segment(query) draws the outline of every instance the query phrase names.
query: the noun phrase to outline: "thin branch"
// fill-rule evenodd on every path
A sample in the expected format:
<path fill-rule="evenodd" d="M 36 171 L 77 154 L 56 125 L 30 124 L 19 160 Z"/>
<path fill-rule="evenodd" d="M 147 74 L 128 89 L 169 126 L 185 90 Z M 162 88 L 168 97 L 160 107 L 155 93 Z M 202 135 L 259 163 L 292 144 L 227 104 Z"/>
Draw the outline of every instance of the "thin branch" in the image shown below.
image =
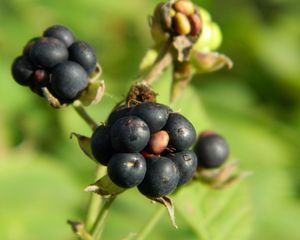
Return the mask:
<path fill-rule="evenodd" d="M 76 101 L 73 103 L 73 107 L 75 110 L 86 123 L 90 126 L 92 130 L 95 130 L 98 126 L 98 125 L 90 116 L 85 110 L 80 101 Z"/>
<path fill-rule="evenodd" d="M 138 240 L 142 240 L 146 239 L 146 238 L 158 222 L 162 216 L 165 210 L 163 207 L 161 207 L 157 210 L 156 210 L 154 214 L 147 223 L 142 229 L 143 230 L 139 233 L 138 234 L 135 239 Z"/>
<path fill-rule="evenodd" d="M 91 234 L 92 234 L 94 240 L 100 240 L 103 231 L 104 225 L 108 216 L 109 211 L 110 207 L 115 199 L 115 197 L 111 197 L 107 199 L 104 199 L 101 209 L 95 222 L 91 230 Z"/>
<path fill-rule="evenodd" d="M 169 50 L 172 44 L 172 39 L 169 39 L 162 47 L 160 50 L 159 54 L 156 59 L 151 68 L 145 76 L 144 76 L 142 81 L 146 82 L 150 84 L 156 79 L 157 79 L 160 74 L 162 73 L 165 68 L 169 66 L 172 62 L 172 55 Z"/>
<path fill-rule="evenodd" d="M 87 229 L 91 229 L 97 217 L 102 201 L 102 197 L 94 193 L 91 193 L 89 202 L 88 207 L 86 218 L 86 227 Z M 96 174 L 95 179 L 97 180 L 104 175 L 106 170 L 104 166 L 100 165 L 97 165 Z"/>

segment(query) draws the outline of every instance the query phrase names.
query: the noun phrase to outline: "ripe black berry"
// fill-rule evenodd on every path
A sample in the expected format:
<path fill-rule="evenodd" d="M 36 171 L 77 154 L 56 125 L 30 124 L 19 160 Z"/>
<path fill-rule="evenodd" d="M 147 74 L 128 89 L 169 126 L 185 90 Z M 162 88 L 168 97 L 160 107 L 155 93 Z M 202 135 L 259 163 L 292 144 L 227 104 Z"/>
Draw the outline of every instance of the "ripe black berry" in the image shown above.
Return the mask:
<path fill-rule="evenodd" d="M 86 70 L 88 74 L 91 74 L 96 68 L 97 61 L 95 52 L 93 48 L 87 43 L 82 41 L 77 41 L 79 42 L 74 42 L 69 48 L 69 58 L 70 60 L 78 63 Z"/>
<path fill-rule="evenodd" d="M 113 153 L 113 151 L 110 140 L 110 128 L 106 126 L 102 125 L 101 124 L 94 132 L 91 138 L 91 148 L 93 155 L 97 161 L 103 165 L 107 165 L 109 160 Z"/>
<path fill-rule="evenodd" d="M 126 116 L 129 116 L 130 112 L 132 108 L 133 107 L 129 107 L 126 105 L 122 105 L 118 107 L 111 112 L 108 118 L 107 123 L 107 124 L 111 126 L 112 125 L 119 119 Z"/>
<path fill-rule="evenodd" d="M 205 168 L 216 168 L 222 165 L 227 158 L 229 154 L 229 148 L 224 138 L 217 134 L 204 134 L 199 136 L 199 138 L 194 148 L 194 150 L 197 156 L 198 160 L 198 166 Z"/>
<path fill-rule="evenodd" d="M 75 100 L 81 92 L 83 90 L 87 87 L 88 83 L 88 76 L 85 70 L 77 63 L 69 61 L 59 64 L 53 69 L 51 81 L 51 85 L 54 91 L 58 97 L 64 100 L 69 101 Z"/>
<path fill-rule="evenodd" d="M 63 42 L 66 46 L 67 47 L 69 47 L 75 40 L 74 34 L 71 31 L 71 30 L 64 26 L 60 25 L 55 25 L 50 27 L 45 30 L 43 36 L 48 37 L 50 37 L 58 39 Z"/>
<path fill-rule="evenodd" d="M 110 179 L 117 185 L 124 188 L 128 188 L 136 186 L 141 183 L 144 178 L 146 171 L 146 162 L 144 158 L 141 154 L 137 153 L 121 153 L 117 154 L 114 154 L 109 161 L 107 169 Z"/>
<path fill-rule="evenodd" d="M 12 65 L 12 74 L 15 81 L 21 85 L 25 86 L 29 86 L 31 81 L 31 79 L 34 69 L 32 65 L 25 57 L 21 56 L 18 56 L 14 61 Z"/>
<path fill-rule="evenodd" d="M 193 176 L 197 168 L 197 164 L 198 164 L 196 155 L 193 151 L 187 150 L 184 151 L 175 153 L 171 153 L 165 156 L 171 159 L 176 165 L 179 171 L 180 176 L 178 184 L 178 186 L 182 185 L 188 182 Z"/>
<path fill-rule="evenodd" d="M 162 129 L 165 125 L 168 119 L 169 114 L 172 110 L 170 108 L 164 105 L 158 103 L 150 102 L 145 102 L 135 106 L 132 110 L 131 115 L 134 115 L 139 117 L 143 119 L 148 125 L 150 129 L 151 133 L 157 132 L 158 131 Z"/>
<path fill-rule="evenodd" d="M 148 127 L 146 123 L 141 119 L 137 117 L 133 116 L 128 116 L 119 119 L 112 125 L 111 130 L 111 142 L 114 149 L 118 152 L 130 152 L 128 153 L 136 152 L 140 152 L 147 144 L 149 140 L 150 136 L 150 132 Z"/>
<path fill-rule="evenodd" d="M 170 113 L 169 116 L 166 126 L 163 128 L 168 132 L 170 139 L 169 144 L 173 147 L 178 151 L 182 151 L 189 148 L 195 142 L 196 134 L 195 130 L 193 126 L 185 117 L 180 114 L 176 113 Z"/>
<path fill-rule="evenodd" d="M 68 58 L 68 51 L 64 43 L 59 40 L 55 38 L 43 37 L 44 38 L 40 38 L 34 42 L 30 50 L 29 55 L 30 59 L 34 64 L 37 67 L 47 68 L 51 68 L 58 64 L 63 62 L 67 60 Z"/>
<path fill-rule="evenodd" d="M 25 57 L 29 58 L 29 54 L 31 50 L 32 47 L 37 40 L 41 38 L 42 37 L 37 37 L 30 39 L 27 43 L 23 49 L 23 56 L 27 56 Z"/>
<path fill-rule="evenodd" d="M 156 198 L 164 196 L 174 191 L 178 183 L 179 179 L 179 172 L 174 162 L 166 157 L 151 157 L 146 159 L 147 167 L 146 174 L 142 182 L 138 187 L 138 190 L 143 194 L 149 197 Z"/>

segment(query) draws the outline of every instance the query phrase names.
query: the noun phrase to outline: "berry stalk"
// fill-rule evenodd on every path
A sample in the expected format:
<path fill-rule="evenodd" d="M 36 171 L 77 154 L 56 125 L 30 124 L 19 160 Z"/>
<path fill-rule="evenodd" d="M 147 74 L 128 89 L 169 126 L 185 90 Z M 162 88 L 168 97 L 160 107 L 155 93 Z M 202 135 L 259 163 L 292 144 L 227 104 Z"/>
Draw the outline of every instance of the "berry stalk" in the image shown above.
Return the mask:
<path fill-rule="evenodd" d="M 73 103 L 73 107 L 74 109 L 85 122 L 89 125 L 92 130 L 95 130 L 96 129 L 98 125 L 90 116 L 85 110 L 80 101 L 76 101 Z"/>
<path fill-rule="evenodd" d="M 103 204 L 97 218 L 91 230 L 91 234 L 94 240 L 100 240 L 106 220 L 108 216 L 109 210 L 112 204 L 116 197 L 111 197 L 109 198 L 104 200 L 103 203 Z"/>
<path fill-rule="evenodd" d="M 91 192 L 90 199 L 88 205 L 87 213 L 86 218 L 86 225 L 87 229 L 91 229 L 91 228 L 96 220 L 98 214 L 96 214 L 100 211 L 100 207 L 102 202 L 102 197 L 96 194 L 92 193 Z M 98 179 L 104 175 L 105 175 L 106 171 L 105 167 L 104 167 L 101 165 L 97 165 L 96 174 L 96 175 L 95 179 Z"/>
<path fill-rule="evenodd" d="M 172 39 L 170 38 L 161 48 L 159 53 L 155 61 L 150 69 L 143 78 L 142 82 L 146 82 L 150 84 L 158 78 L 158 77 L 164 70 L 166 68 L 172 63 L 172 56 L 169 50 L 172 44 Z"/>

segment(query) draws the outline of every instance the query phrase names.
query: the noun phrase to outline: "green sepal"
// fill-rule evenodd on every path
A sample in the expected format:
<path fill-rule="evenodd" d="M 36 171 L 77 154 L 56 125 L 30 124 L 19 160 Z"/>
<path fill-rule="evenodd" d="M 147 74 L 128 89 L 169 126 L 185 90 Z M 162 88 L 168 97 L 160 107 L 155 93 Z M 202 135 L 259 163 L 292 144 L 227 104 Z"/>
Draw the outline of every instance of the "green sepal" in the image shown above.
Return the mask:
<path fill-rule="evenodd" d="M 86 187 L 84 191 L 88 192 L 92 192 L 100 195 L 106 198 L 112 197 L 117 195 L 125 191 L 127 189 L 123 188 L 122 188 L 113 183 L 107 174 L 105 175 L 94 183 Z"/>
<path fill-rule="evenodd" d="M 231 59 L 225 55 L 217 52 L 203 52 L 195 50 L 193 50 L 191 54 L 191 64 L 192 64 L 195 71 L 195 73 L 204 73 L 217 71 L 225 66 L 229 69 L 233 68 L 233 63 Z"/>
<path fill-rule="evenodd" d="M 81 149 L 85 154 L 87 156 L 92 160 L 98 163 L 95 159 L 92 153 L 91 146 L 91 138 L 75 133 L 71 133 L 70 137 L 71 139 L 74 135 L 75 136 Z"/>
<path fill-rule="evenodd" d="M 72 226 L 71 227 L 73 231 L 80 239 L 85 240 L 93 240 L 92 236 L 90 235 L 86 229 L 84 224 L 80 222 L 76 221 L 68 220 L 67 223 Z"/>
<path fill-rule="evenodd" d="M 80 97 L 79 99 L 84 106 L 88 106 L 92 104 L 96 104 L 101 101 L 105 91 L 105 84 L 104 80 L 102 80 L 94 79 L 90 81 L 86 89 L 82 92 Z"/>
<path fill-rule="evenodd" d="M 159 203 L 166 207 L 172 226 L 176 228 L 177 229 L 178 227 L 175 220 L 175 210 L 173 202 L 171 198 L 166 196 L 162 196 L 164 197 L 156 198 L 150 198 L 151 200 Z"/>

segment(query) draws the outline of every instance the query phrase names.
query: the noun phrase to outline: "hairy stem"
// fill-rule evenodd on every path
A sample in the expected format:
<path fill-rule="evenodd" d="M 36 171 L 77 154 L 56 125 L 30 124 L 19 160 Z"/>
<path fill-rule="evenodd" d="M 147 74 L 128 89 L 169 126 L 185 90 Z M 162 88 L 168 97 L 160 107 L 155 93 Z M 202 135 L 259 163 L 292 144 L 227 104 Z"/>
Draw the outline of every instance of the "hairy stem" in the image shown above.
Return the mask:
<path fill-rule="evenodd" d="M 94 193 L 91 193 L 89 202 L 88 207 L 86 218 L 86 228 L 89 229 L 92 227 L 97 217 L 102 201 L 102 197 Z M 97 165 L 96 174 L 95 179 L 97 180 L 104 175 L 106 171 L 105 167 L 101 165 Z"/>
<path fill-rule="evenodd" d="M 110 207 L 115 199 L 115 197 L 111 197 L 107 199 L 103 199 L 102 206 L 100 211 L 97 217 L 91 230 L 91 234 L 94 240 L 100 240 L 103 231 L 104 225 L 108 216 L 109 211 Z"/>
<path fill-rule="evenodd" d="M 146 239 L 146 238 L 158 222 L 162 216 L 165 210 L 163 207 L 160 207 L 159 209 L 155 211 L 155 212 L 151 218 L 144 227 L 143 227 L 141 232 L 137 234 L 136 240 L 142 240 Z"/>
<path fill-rule="evenodd" d="M 163 70 L 171 64 L 172 60 L 172 55 L 169 51 L 172 43 L 172 41 L 170 38 L 162 47 L 155 61 L 150 69 L 143 78 L 143 80 L 141 80 L 150 84 L 155 80 L 157 79 L 159 75 L 163 72 Z"/>
<path fill-rule="evenodd" d="M 75 110 L 84 121 L 89 125 L 92 130 L 95 130 L 96 129 L 98 125 L 90 116 L 85 110 L 80 101 L 79 102 L 78 100 L 73 103 L 73 107 Z"/>

